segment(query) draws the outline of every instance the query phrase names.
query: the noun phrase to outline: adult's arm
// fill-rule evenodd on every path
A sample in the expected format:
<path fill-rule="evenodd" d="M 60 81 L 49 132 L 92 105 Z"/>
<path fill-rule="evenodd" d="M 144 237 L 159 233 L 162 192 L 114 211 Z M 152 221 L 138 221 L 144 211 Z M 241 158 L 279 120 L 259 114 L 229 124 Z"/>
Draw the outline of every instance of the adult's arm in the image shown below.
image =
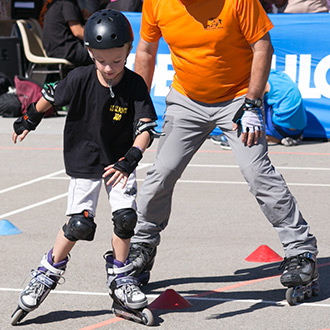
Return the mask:
<path fill-rule="evenodd" d="M 70 29 L 72 33 L 75 37 L 80 39 L 81 40 L 85 39 L 84 38 L 84 27 L 79 23 L 81 22 L 75 21 L 68 21 L 68 24 Z"/>
<path fill-rule="evenodd" d="M 270 38 L 269 33 L 266 33 L 263 37 L 256 42 L 250 45 L 253 52 L 253 58 L 251 72 L 250 80 L 246 97 L 252 99 L 262 98 L 264 93 L 265 88 L 268 78 L 271 66 L 271 61 L 273 53 L 273 49 Z"/>
<path fill-rule="evenodd" d="M 270 38 L 269 33 L 266 33 L 261 39 L 250 45 L 253 52 L 253 58 L 252 62 L 250 80 L 246 97 L 249 99 L 254 100 L 260 98 L 262 100 L 270 71 L 273 49 Z M 241 121 L 242 126 L 260 126 L 260 130 L 248 130 L 250 131 L 243 130 L 240 141 L 250 147 L 255 144 L 258 144 L 258 141 L 264 133 L 264 125 L 262 124 L 263 118 L 258 118 L 260 114 L 255 114 L 251 112 L 246 115 L 243 114 Z M 237 130 L 239 129 L 238 125 L 234 122 L 233 126 L 233 130 Z"/>
<path fill-rule="evenodd" d="M 138 44 L 136 53 L 135 64 L 135 72 L 142 76 L 146 83 L 149 91 L 150 92 L 152 84 L 153 76 L 155 68 L 155 64 L 156 56 L 157 51 L 159 42 L 147 42 L 141 38 Z"/>

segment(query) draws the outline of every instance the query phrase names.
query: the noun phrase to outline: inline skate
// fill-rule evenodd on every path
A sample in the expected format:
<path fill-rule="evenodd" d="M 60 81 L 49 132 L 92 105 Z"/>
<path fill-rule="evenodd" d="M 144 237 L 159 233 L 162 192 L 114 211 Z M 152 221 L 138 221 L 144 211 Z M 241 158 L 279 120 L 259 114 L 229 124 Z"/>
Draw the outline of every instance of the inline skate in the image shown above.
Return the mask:
<path fill-rule="evenodd" d="M 31 274 L 32 278 L 30 282 L 26 287 L 20 294 L 18 302 L 18 306 L 14 312 L 11 317 L 11 325 L 15 325 L 20 322 L 30 312 L 39 307 L 39 306 L 49 294 L 51 290 L 55 289 L 56 286 L 60 279 L 63 279 L 63 284 L 65 280 L 63 277 L 69 257 L 67 257 L 62 261 L 57 264 L 53 263 L 52 256 L 52 248 L 48 253 L 43 256 L 37 269 L 32 269 Z"/>
<path fill-rule="evenodd" d="M 280 279 L 282 285 L 288 287 L 286 294 L 286 300 L 291 306 L 310 298 L 319 294 L 319 289 L 317 263 L 315 255 L 308 253 L 304 253 L 299 255 L 292 257 L 284 259 L 279 268 L 280 269 L 284 269 L 283 273 Z"/>
<path fill-rule="evenodd" d="M 153 313 L 147 308 L 148 302 L 146 297 L 140 289 L 138 285 L 138 280 L 133 276 L 134 272 L 133 264 L 128 261 L 125 262 L 125 264 L 113 258 L 113 251 L 109 251 L 103 256 L 106 261 L 107 281 L 107 285 L 109 288 L 109 294 L 113 300 L 112 309 L 115 315 L 130 320 L 150 326 L 153 325 Z"/>
<path fill-rule="evenodd" d="M 150 279 L 150 272 L 153 266 L 155 257 L 156 256 L 157 248 L 147 243 L 142 243 L 139 242 L 135 243 L 131 243 L 129 253 L 129 258 L 133 264 L 134 270 L 134 275 L 138 280 L 140 286 L 146 285 Z"/>

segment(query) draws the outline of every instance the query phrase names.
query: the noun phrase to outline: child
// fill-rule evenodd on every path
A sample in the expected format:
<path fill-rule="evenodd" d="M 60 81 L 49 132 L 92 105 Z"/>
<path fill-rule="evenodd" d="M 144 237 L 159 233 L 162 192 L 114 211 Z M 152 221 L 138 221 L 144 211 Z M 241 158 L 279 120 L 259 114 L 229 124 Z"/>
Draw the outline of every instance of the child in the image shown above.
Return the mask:
<path fill-rule="evenodd" d="M 302 139 L 302 135 L 307 123 L 307 117 L 301 94 L 297 86 L 285 72 L 276 71 L 272 69 L 270 72 L 265 91 L 264 99 L 266 136 L 268 142 L 282 144 L 285 146 L 291 146 L 298 145 Z"/>
<path fill-rule="evenodd" d="M 133 235 L 136 222 L 136 184 L 135 169 L 144 151 L 152 143 L 156 116 L 146 85 L 141 77 L 125 67 L 126 60 L 132 47 L 133 33 L 130 24 L 124 15 L 119 12 L 111 10 L 102 10 L 92 14 L 85 27 L 84 42 L 95 65 L 77 68 L 71 71 L 65 79 L 54 85 L 50 85 L 42 93 L 43 97 L 35 104 L 30 104 L 26 115 L 16 120 L 14 124 L 13 142 L 22 141 L 30 131 L 35 129 L 40 122 L 44 113 L 53 103 L 59 106 L 69 105 L 64 132 L 64 157 L 66 172 L 71 178 L 69 187 L 68 204 L 66 213 L 70 218 L 59 231 L 54 246 L 42 259 L 39 268 L 31 272 L 32 280 L 20 295 L 18 309 L 13 313 L 12 324 L 19 322 L 27 313 L 38 307 L 64 274 L 69 257 L 69 253 L 78 240 L 93 240 L 96 228 L 94 221 L 96 207 L 102 182 L 106 182 L 106 189 L 113 212 L 114 233 L 112 239 L 112 250 L 105 254 L 109 291 L 112 297 L 131 309 L 141 309 L 147 305 L 147 298 L 140 290 L 132 274 L 133 267 L 128 258 L 130 239 Z"/>

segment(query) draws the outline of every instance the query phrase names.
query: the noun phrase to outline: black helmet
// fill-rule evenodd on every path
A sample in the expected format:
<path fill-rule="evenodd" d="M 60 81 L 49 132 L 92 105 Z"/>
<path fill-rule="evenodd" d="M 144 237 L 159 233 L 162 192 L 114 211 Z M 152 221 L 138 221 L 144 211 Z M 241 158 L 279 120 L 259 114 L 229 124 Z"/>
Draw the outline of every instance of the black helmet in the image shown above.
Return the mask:
<path fill-rule="evenodd" d="M 104 9 L 96 12 L 89 18 L 85 26 L 84 33 L 84 45 L 87 47 L 97 49 L 107 49 L 119 47 L 122 47 L 125 43 L 132 42 L 134 38 L 132 29 L 130 24 L 126 17 L 122 13 L 118 11 L 108 9 Z"/>

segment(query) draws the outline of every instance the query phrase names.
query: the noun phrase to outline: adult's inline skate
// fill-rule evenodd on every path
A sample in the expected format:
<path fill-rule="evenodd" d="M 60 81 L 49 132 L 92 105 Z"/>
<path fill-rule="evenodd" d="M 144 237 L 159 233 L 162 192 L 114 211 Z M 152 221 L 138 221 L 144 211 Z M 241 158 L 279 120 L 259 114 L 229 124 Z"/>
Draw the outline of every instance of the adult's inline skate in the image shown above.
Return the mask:
<path fill-rule="evenodd" d="M 134 275 L 138 280 L 140 286 L 145 285 L 149 282 L 150 278 L 150 272 L 153 266 L 157 250 L 157 248 L 148 244 L 149 243 L 142 243 L 138 242 L 136 243 L 131 243 L 129 253 L 129 259 L 132 263 L 134 268 Z"/>
<path fill-rule="evenodd" d="M 287 302 L 291 305 L 296 305 L 296 304 L 319 294 L 319 289 L 317 263 L 315 255 L 308 253 L 304 253 L 299 255 L 292 257 L 284 259 L 280 266 L 280 269 L 284 269 L 283 273 L 280 279 L 281 283 L 288 288 L 286 292 L 286 298 Z"/>

